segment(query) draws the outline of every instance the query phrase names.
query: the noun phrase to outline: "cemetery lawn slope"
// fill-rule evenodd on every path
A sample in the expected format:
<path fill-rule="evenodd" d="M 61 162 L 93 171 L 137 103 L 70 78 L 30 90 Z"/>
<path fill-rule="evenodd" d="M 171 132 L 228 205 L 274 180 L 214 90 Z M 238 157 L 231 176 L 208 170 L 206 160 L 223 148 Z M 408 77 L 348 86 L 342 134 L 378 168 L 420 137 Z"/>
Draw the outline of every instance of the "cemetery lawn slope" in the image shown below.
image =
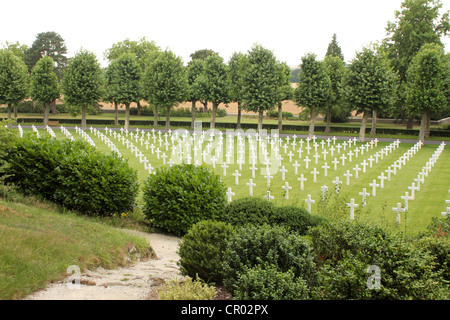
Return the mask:
<path fill-rule="evenodd" d="M 67 275 L 68 267 L 74 265 L 79 267 L 82 273 L 85 269 L 98 267 L 113 268 L 125 265 L 138 256 L 128 254 L 132 250 L 139 253 L 139 258 L 150 257 L 152 250 L 147 241 L 143 238 L 126 233 L 107 225 L 102 224 L 84 216 L 80 216 L 73 213 L 60 213 L 50 205 L 39 203 L 26 204 L 17 202 L 7 202 L 0 199 L 0 300 L 20 299 L 38 290 L 44 289 L 48 283 L 64 279 Z"/>

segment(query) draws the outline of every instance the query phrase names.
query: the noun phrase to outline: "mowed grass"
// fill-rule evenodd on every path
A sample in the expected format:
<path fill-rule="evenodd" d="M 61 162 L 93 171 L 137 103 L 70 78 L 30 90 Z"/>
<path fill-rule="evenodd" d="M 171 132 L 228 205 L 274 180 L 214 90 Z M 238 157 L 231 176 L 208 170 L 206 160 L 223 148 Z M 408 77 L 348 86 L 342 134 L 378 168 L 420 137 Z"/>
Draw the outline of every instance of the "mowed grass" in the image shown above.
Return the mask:
<path fill-rule="evenodd" d="M 64 279 L 67 275 L 68 266 L 76 265 L 82 270 L 99 267 L 112 268 L 125 265 L 128 261 L 128 252 L 130 248 L 136 247 L 144 258 L 151 253 L 151 248 L 145 239 L 137 236 L 133 236 L 107 225 L 99 223 L 90 218 L 67 212 L 61 213 L 55 206 L 37 201 L 28 199 L 22 202 L 7 202 L 0 199 L 0 300 L 21 299 L 38 290 L 45 288 L 48 283 Z"/>
<path fill-rule="evenodd" d="M 226 160 L 227 147 L 226 138 L 223 139 L 222 154 L 218 154 L 218 161 L 214 166 L 209 159 L 216 154 L 213 150 L 202 164 L 207 166 L 220 176 L 225 186 L 233 192 L 232 200 L 249 196 L 249 188 L 247 184 L 251 178 L 256 185 L 253 189 L 254 197 L 264 197 L 269 190 L 274 202 L 280 205 L 294 205 L 306 208 L 306 200 L 309 194 L 315 202 L 311 207 L 311 213 L 333 216 L 338 215 L 350 219 L 350 210 L 347 206 L 351 198 L 359 205 L 355 210 L 355 219 L 363 219 L 384 225 L 389 229 L 412 233 L 424 231 L 434 217 L 439 217 L 448 205 L 444 201 L 450 199 L 450 168 L 448 164 L 450 160 L 450 150 L 446 147 L 420 187 L 420 191 L 415 191 L 415 199 L 408 201 L 408 210 L 401 214 L 400 225 L 396 223 L 396 213 L 391 209 L 401 203 L 404 207 L 404 201 L 401 197 L 408 191 L 411 196 L 410 186 L 437 149 L 439 145 L 425 145 L 391 176 L 390 181 L 384 180 L 384 188 L 376 187 L 376 196 L 372 196 L 372 188 L 370 184 L 375 179 L 379 185 L 382 171 L 387 177 L 386 170 L 415 145 L 401 142 L 399 147 L 366 167 L 366 172 L 359 171 L 357 179 L 353 169 L 357 164 L 361 170 L 364 159 L 369 164 L 368 159 L 392 143 L 379 142 L 371 146 L 369 142 L 352 144 L 344 149 L 343 144 L 349 140 L 324 141 L 323 147 L 329 152 L 324 158 L 321 140 L 317 140 L 317 153 L 311 140 L 310 155 L 307 154 L 305 139 L 296 138 L 297 146 L 292 145 L 292 136 L 289 142 L 284 137 L 279 145 L 279 152 L 283 158 L 279 166 L 271 165 L 272 178 L 268 187 L 262 153 L 259 147 L 255 150 L 257 156 L 255 177 L 252 179 L 250 142 L 245 138 L 242 170 L 237 163 L 239 146 L 237 137 L 234 137 L 231 161 Z M 144 140 L 131 140 L 131 131 L 134 137 L 137 131 L 131 129 L 128 138 L 147 159 L 154 169 L 168 164 L 174 146 L 186 148 L 186 142 L 179 143 L 177 139 L 172 145 L 171 134 L 167 135 L 168 145 L 164 145 L 166 138 L 162 132 L 160 143 L 157 135 L 147 131 L 139 136 Z M 148 171 L 131 150 L 109 131 L 98 127 L 100 132 L 108 137 L 120 151 L 124 159 L 138 171 L 138 175 L 141 185 L 148 176 Z M 111 152 L 107 145 L 95 134 L 88 129 L 86 133 L 90 136 L 97 148 L 104 152 Z M 356 148 L 369 145 L 364 152 L 347 159 L 342 164 L 341 156 Z M 219 146 L 217 137 L 212 142 L 207 134 L 197 154 L 197 159 L 201 159 L 200 153 L 205 150 L 208 143 L 212 143 L 215 148 Z M 367 205 L 363 207 L 361 193 L 364 187 L 370 195 L 367 199 Z M 302 173 L 307 180 L 304 184 L 304 190 L 300 190 L 299 178 Z M 341 182 L 338 194 L 335 191 L 335 185 L 333 181 L 338 177 Z M 326 202 L 322 200 L 322 186 L 328 187 Z M 344 174 L 348 171 L 353 175 L 347 186 Z M 285 198 L 286 192 L 284 188 L 286 181 L 290 187 L 288 200 Z M 59 129 L 54 129 L 57 138 L 66 138 Z M 240 175 L 237 186 L 233 174 L 237 169 Z M 314 183 L 312 171 L 315 167 L 319 173 Z M 298 152 L 300 139 L 304 141 L 301 156 Z M 326 177 L 322 167 L 326 163 L 330 166 Z M 330 148 L 342 145 L 339 153 L 336 148 L 332 157 Z M 190 154 L 194 163 L 195 155 L 191 142 Z M 311 159 L 307 169 L 304 161 L 307 155 Z M 293 164 L 296 160 L 300 165 L 296 174 Z M 81 136 L 74 131 L 70 130 L 74 137 L 81 140 Z M 283 181 L 281 170 L 283 166 L 287 171 Z M 225 161 L 229 165 L 225 172 L 221 166 Z M 339 162 L 335 170 L 332 161 L 336 158 Z M 48 134 L 45 130 L 41 129 L 39 134 Z M 272 151 L 268 144 L 269 159 Z M 316 153 L 320 156 L 317 160 L 313 157 Z M 150 141 L 148 147 L 144 144 L 146 140 Z M 158 159 L 156 149 L 161 151 Z M 142 199 L 138 198 L 138 203 L 142 204 Z M 162 154 L 168 156 L 164 161 Z M 154 145 L 153 154 L 150 146 Z M 289 157 L 290 151 L 294 156 Z"/>

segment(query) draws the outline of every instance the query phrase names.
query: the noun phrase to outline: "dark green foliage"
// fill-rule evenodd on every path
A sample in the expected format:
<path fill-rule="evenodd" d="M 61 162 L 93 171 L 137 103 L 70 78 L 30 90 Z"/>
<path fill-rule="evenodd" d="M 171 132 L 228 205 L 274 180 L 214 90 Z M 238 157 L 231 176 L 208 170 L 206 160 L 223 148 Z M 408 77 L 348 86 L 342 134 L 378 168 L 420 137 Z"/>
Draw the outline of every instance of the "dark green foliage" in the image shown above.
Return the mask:
<path fill-rule="evenodd" d="M 257 265 L 253 268 L 244 267 L 244 271 L 240 274 L 235 286 L 235 289 L 233 298 L 237 300 L 301 300 L 308 299 L 308 288 L 305 281 L 300 278 L 296 278 L 294 273 L 291 269 L 285 272 L 279 271 L 277 267 L 272 265 Z"/>
<path fill-rule="evenodd" d="M 224 211 L 226 204 L 226 189 L 219 176 L 210 171 L 207 167 L 183 164 L 170 167 L 162 167 L 158 169 L 155 174 L 149 176 L 144 185 L 144 212 L 154 226 L 178 235 L 183 235 L 196 223 L 203 220 L 216 220 L 220 219 Z"/>
<path fill-rule="evenodd" d="M 256 225 L 261 225 L 265 224 L 281 226 L 285 227 L 299 234 L 305 234 L 309 227 L 317 226 L 324 218 L 312 215 L 302 208 L 294 206 L 277 206 L 273 203 L 263 198 L 249 197 L 237 199 L 228 204 L 222 220 L 235 226 L 244 226 L 250 223 Z"/>
<path fill-rule="evenodd" d="M 294 233 L 290 233 L 287 229 L 282 227 L 265 225 L 259 226 L 249 224 L 244 227 L 239 228 L 235 234 L 231 236 L 226 250 L 224 256 L 224 265 L 225 275 L 224 282 L 229 291 L 233 292 L 239 274 L 245 272 L 246 268 L 250 268 L 258 265 L 266 264 L 274 266 L 279 272 L 287 272 L 291 269 L 296 277 L 301 277 L 311 286 L 315 281 L 316 269 L 309 243 L 300 236 Z"/>
<path fill-rule="evenodd" d="M 205 220 L 197 223 L 186 233 L 179 245 L 178 253 L 180 257 L 178 264 L 183 275 L 194 277 L 199 276 L 203 281 L 221 283 L 223 280 L 223 257 L 229 237 L 236 231 L 230 224 L 218 221 Z"/>
<path fill-rule="evenodd" d="M 315 289 L 316 298 L 321 299 L 443 299 L 448 299 L 448 287 L 442 279 L 442 273 L 437 267 L 436 257 L 428 251 L 416 247 L 410 242 L 405 241 L 401 235 L 392 234 L 380 227 L 345 221 L 336 221 L 321 224 L 309 232 L 313 246 L 316 263 L 320 271 L 318 279 L 319 284 Z M 377 266 L 380 271 L 380 289 L 368 289 L 366 281 L 371 274 L 366 272 L 369 266 Z"/>
<path fill-rule="evenodd" d="M 6 174 L 10 175 L 5 182 L 14 183 L 23 193 L 36 195 L 54 202 L 67 208 L 87 214 L 110 215 L 129 211 L 133 209 L 135 199 L 138 189 L 137 174 L 135 170 L 131 168 L 116 154 L 104 154 L 88 144 L 81 141 L 59 140 L 51 138 L 36 138 L 32 133 L 18 140 L 8 151 L 4 159 L 7 163 Z"/>

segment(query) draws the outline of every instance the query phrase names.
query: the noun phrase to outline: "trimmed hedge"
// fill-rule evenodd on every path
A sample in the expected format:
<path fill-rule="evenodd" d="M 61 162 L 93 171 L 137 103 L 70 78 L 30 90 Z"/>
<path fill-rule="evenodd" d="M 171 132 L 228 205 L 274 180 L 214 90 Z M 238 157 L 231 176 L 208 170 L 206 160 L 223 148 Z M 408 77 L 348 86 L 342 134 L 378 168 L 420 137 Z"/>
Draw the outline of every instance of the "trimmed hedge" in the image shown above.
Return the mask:
<path fill-rule="evenodd" d="M 71 141 L 67 139 L 59 140 L 49 137 L 37 138 L 33 133 L 28 133 L 22 139 L 18 139 L 3 158 L 7 164 L 4 170 L 6 177 L 5 182 L 15 184 L 23 193 L 40 196 L 69 209 L 78 211 L 85 214 L 108 215 L 118 214 L 133 210 L 138 189 L 137 172 L 128 166 L 127 162 L 114 153 L 108 155 L 101 152 L 87 143 L 79 140 Z"/>

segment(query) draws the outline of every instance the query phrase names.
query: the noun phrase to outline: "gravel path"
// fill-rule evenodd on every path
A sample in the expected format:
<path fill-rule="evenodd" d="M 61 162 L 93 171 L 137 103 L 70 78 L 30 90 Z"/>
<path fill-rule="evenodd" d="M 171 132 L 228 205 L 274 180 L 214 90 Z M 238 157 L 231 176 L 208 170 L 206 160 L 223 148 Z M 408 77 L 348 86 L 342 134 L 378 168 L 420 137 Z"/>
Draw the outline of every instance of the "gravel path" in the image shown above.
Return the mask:
<path fill-rule="evenodd" d="M 180 238 L 154 233 L 145 233 L 132 230 L 127 230 L 127 232 L 131 232 L 146 238 L 155 252 L 157 257 L 156 259 L 138 262 L 128 267 L 111 270 L 100 268 L 96 270 L 89 270 L 81 275 L 81 284 L 78 289 L 69 287 L 66 280 L 51 284 L 45 289 L 35 293 L 25 298 L 25 300 L 137 300 L 156 299 L 156 288 L 164 282 L 164 280 L 176 277 L 182 277 L 176 264 L 179 258 L 176 252 Z"/>

